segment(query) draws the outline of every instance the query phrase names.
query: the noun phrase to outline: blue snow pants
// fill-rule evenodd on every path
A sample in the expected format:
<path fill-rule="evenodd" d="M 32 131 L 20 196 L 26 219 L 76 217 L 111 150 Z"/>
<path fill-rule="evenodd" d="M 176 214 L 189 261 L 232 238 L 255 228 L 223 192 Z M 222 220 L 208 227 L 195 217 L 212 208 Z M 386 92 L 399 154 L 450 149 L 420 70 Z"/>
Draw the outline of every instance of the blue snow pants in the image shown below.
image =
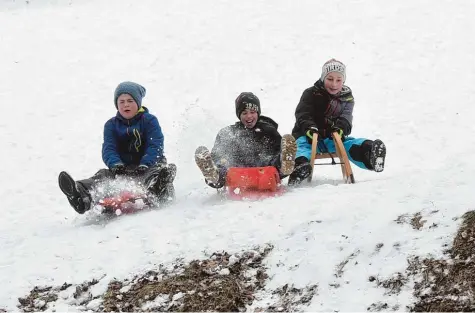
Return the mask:
<path fill-rule="evenodd" d="M 347 154 L 350 161 L 359 167 L 363 169 L 367 169 L 363 162 L 355 161 L 350 154 L 350 149 L 355 145 L 360 145 L 368 139 L 361 138 L 346 137 L 343 143 L 345 149 Z M 311 144 L 307 140 L 307 136 L 301 136 L 296 139 L 297 149 L 296 158 L 303 156 L 309 161 L 311 157 Z M 336 153 L 335 145 L 332 138 L 327 138 L 322 141 L 320 139 L 318 142 L 317 149 L 318 153 Z"/>

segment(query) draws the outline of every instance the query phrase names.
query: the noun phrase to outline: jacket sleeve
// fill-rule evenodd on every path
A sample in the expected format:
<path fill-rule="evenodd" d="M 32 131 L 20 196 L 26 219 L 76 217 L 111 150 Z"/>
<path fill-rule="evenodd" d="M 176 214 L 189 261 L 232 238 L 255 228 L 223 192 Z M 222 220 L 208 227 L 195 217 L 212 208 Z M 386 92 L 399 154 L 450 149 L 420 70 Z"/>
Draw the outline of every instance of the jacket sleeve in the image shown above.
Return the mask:
<path fill-rule="evenodd" d="M 305 90 L 301 97 L 301 98 L 295 112 L 296 122 L 301 132 L 305 133 L 309 127 L 316 127 L 317 125 L 315 120 L 313 119 L 316 114 L 316 106 L 312 102 L 312 92 L 309 90 Z"/>
<path fill-rule="evenodd" d="M 104 130 L 104 136 L 102 148 L 102 158 L 107 167 L 110 168 L 117 164 L 123 164 L 123 163 L 118 152 L 117 145 L 117 137 L 114 131 L 114 125 L 112 119 L 105 123 Z"/>
<path fill-rule="evenodd" d="M 227 159 L 232 156 L 232 151 L 229 151 L 229 142 L 227 139 L 232 135 L 229 127 L 220 130 L 217 135 L 212 149 L 211 154 L 213 161 L 218 168 L 227 168 L 229 163 Z"/>
<path fill-rule="evenodd" d="M 352 96 L 350 101 L 345 101 L 343 104 L 343 108 L 342 112 L 335 122 L 335 126 L 336 126 L 342 129 L 345 136 L 347 136 L 351 133 L 352 127 L 353 114 L 354 102 Z"/>
<path fill-rule="evenodd" d="M 275 129 L 274 128 L 271 134 L 272 146 L 272 151 L 275 156 L 281 152 L 281 143 L 282 137 L 279 132 Z"/>
<path fill-rule="evenodd" d="M 213 161 L 218 168 L 219 176 L 219 181 L 215 184 L 205 181 L 208 185 L 214 188 L 220 188 L 224 186 L 226 181 L 226 176 L 229 165 L 228 158 L 233 157 L 230 148 L 230 143 L 228 139 L 232 136 L 232 132 L 231 127 L 227 127 L 220 130 L 217 135 L 211 152 L 211 156 Z"/>
<path fill-rule="evenodd" d="M 145 121 L 145 125 L 144 134 L 145 138 L 143 138 L 145 146 L 145 153 L 140 161 L 140 165 L 144 165 L 151 166 L 155 164 L 160 161 L 163 157 L 164 147 L 164 136 L 157 118 L 151 114 L 149 119 Z"/>

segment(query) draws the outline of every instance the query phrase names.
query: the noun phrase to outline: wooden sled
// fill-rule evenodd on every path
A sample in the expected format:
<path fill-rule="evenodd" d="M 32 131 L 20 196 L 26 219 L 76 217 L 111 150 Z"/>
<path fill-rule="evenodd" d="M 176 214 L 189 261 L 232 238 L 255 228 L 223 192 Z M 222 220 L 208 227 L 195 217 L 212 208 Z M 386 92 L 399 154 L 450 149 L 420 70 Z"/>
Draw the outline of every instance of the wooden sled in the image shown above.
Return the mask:
<path fill-rule="evenodd" d="M 335 146 L 336 153 L 317 153 L 318 134 L 316 133 L 313 134 L 312 143 L 312 151 L 310 163 L 311 167 L 311 173 L 307 180 L 311 182 L 314 170 L 314 165 L 322 165 L 314 162 L 319 159 L 332 159 L 332 163 L 328 163 L 326 164 L 336 165 L 340 163 L 344 182 L 350 184 L 355 183 L 355 179 L 354 176 L 349 159 L 340 136 L 337 132 L 333 132 L 332 135 Z M 339 163 L 335 163 L 335 158 L 339 158 Z"/>

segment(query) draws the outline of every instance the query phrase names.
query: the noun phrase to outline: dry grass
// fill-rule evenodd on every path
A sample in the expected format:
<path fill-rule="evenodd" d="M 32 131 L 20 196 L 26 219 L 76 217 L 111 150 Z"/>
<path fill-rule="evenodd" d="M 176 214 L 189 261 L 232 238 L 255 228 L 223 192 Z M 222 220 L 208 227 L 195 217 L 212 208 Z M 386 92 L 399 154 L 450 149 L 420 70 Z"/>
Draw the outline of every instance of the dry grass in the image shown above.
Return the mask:
<path fill-rule="evenodd" d="M 411 309 L 411 311 L 420 312 L 471 312 L 475 311 L 475 212 L 471 211 L 464 214 L 462 224 L 458 230 L 451 249 L 447 251 L 448 260 L 438 260 L 429 258 L 422 260 L 415 258 L 411 261 L 408 270 L 414 274 L 420 274 L 423 279 L 415 284 L 414 293 L 418 300 Z"/>
<path fill-rule="evenodd" d="M 413 293 L 417 301 L 406 309 L 415 312 L 475 312 L 475 211 L 470 211 L 462 216 L 462 223 L 457 232 L 451 248 L 445 251 L 446 258 L 441 259 L 413 257 L 409 258 L 405 273 L 396 273 L 392 278 L 384 280 L 371 276 L 369 280 L 374 281 L 380 286 L 388 290 L 387 294 L 399 293 L 402 287 L 408 283 L 411 276 L 415 281 Z M 413 228 L 419 230 L 423 227 L 425 222 L 419 212 L 413 216 L 401 215 L 395 222 L 412 224 Z M 395 310 L 384 303 L 378 302 L 368 307 L 368 311 Z M 430 227 L 438 227 L 435 223 Z"/>
<path fill-rule="evenodd" d="M 60 287 L 35 287 L 26 298 L 19 298 L 19 309 L 24 312 L 43 311 L 53 308 L 48 306 L 57 300 L 59 292 L 72 287 L 72 297 L 80 310 L 88 309 L 95 312 L 102 312 L 165 311 L 206 311 L 237 312 L 246 310 L 246 306 L 252 304 L 255 292 L 263 288 L 268 278 L 262 261 L 274 247 L 268 245 L 262 248 L 257 248 L 238 254 L 231 255 L 225 252 L 215 253 L 205 260 L 194 260 L 187 264 L 177 260 L 169 270 L 162 265 L 157 270 L 149 271 L 130 280 L 120 281 L 115 280 L 109 283 L 107 290 L 103 295 L 97 295 L 93 296 L 90 287 L 98 283 L 97 279 L 75 286 L 66 283 Z M 282 305 L 290 307 L 296 303 L 307 303 L 313 295 L 312 291 L 317 288 L 312 287 L 310 291 L 303 290 L 297 291 L 298 301 L 291 297 L 292 291 L 286 290 L 282 294 Z M 100 303 L 92 307 L 88 306 L 93 300 Z"/>
<path fill-rule="evenodd" d="M 296 308 L 309 304 L 315 295 L 317 294 L 318 286 L 317 284 L 311 285 L 304 288 L 297 288 L 293 286 L 287 284 L 279 288 L 272 293 L 272 294 L 277 296 L 277 301 L 268 307 L 264 309 L 265 308 L 256 309 L 256 311 L 279 312 L 287 312 L 300 311 Z"/>
<path fill-rule="evenodd" d="M 398 216 L 398 218 L 394 221 L 399 224 L 407 224 L 411 225 L 413 229 L 417 230 L 421 230 L 427 221 L 423 219 L 421 213 L 419 212 L 413 215 L 405 214 Z"/>
<path fill-rule="evenodd" d="M 202 261 L 195 260 L 185 266 L 181 265 L 171 271 L 163 270 L 157 272 L 151 271 L 131 282 L 128 288 L 123 289 L 124 283 L 116 281 L 110 284 L 103 303 L 104 311 L 127 311 L 142 310 L 177 311 L 181 312 L 194 311 L 206 311 L 210 310 L 224 312 L 239 311 L 244 309 L 246 305 L 252 303 L 254 291 L 262 287 L 267 276 L 262 266 L 262 260 L 271 249 L 253 253 L 246 253 L 230 262 L 231 255 L 224 253 L 214 253 L 210 259 Z M 245 273 L 252 269 L 256 270 L 251 277 Z M 153 305 L 152 301 L 158 297 L 162 300 Z"/>

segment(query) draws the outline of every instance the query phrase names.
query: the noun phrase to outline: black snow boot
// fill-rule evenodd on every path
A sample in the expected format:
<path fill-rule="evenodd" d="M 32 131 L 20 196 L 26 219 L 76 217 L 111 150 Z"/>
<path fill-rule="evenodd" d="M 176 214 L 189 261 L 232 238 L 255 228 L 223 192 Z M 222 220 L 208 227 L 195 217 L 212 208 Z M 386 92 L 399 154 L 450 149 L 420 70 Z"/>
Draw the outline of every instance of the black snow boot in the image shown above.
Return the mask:
<path fill-rule="evenodd" d="M 177 168 L 175 164 L 171 163 L 159 169 L 151 175 L 152 176 L 147 183 L 147 189 L 151 192 L 157 196 L 160 203 L 167 203 L 171 202 L 175 200 L 175 190 L 173 184 L 174 180 L 176 176 Z"/>
<path fill-rule="evenodd" d="M 75 210 L 78 214 L 83 214 L 90 209 L 91 203 L 91 197 L 85 188 L 75 182 L 71 176 L 67 172 L 63 171 L 59 174 L 58 180 L 59 186 L 61 190 L 66 196 L 70 204 Z"/>
<path fill-rule="evenodd" d="M 288 185 L 290 186 L 294 186 L 298 185 L 312 174 L 312 171 L 310 163 L 308 159 L 302 156 L 295 159 L 295 168 L 291 175 L 289 176 Z"/>
<path fill-rule="evenodd" d="M 373 141 L 369 157 L 369 161 L 371 165 L 373 170 L 376 172 L 382 172 L 384 169 L 385 159 L 386 153 L 386 149 L 385 145 L 381 140 L 377 139 L 378 140 Z"/>

